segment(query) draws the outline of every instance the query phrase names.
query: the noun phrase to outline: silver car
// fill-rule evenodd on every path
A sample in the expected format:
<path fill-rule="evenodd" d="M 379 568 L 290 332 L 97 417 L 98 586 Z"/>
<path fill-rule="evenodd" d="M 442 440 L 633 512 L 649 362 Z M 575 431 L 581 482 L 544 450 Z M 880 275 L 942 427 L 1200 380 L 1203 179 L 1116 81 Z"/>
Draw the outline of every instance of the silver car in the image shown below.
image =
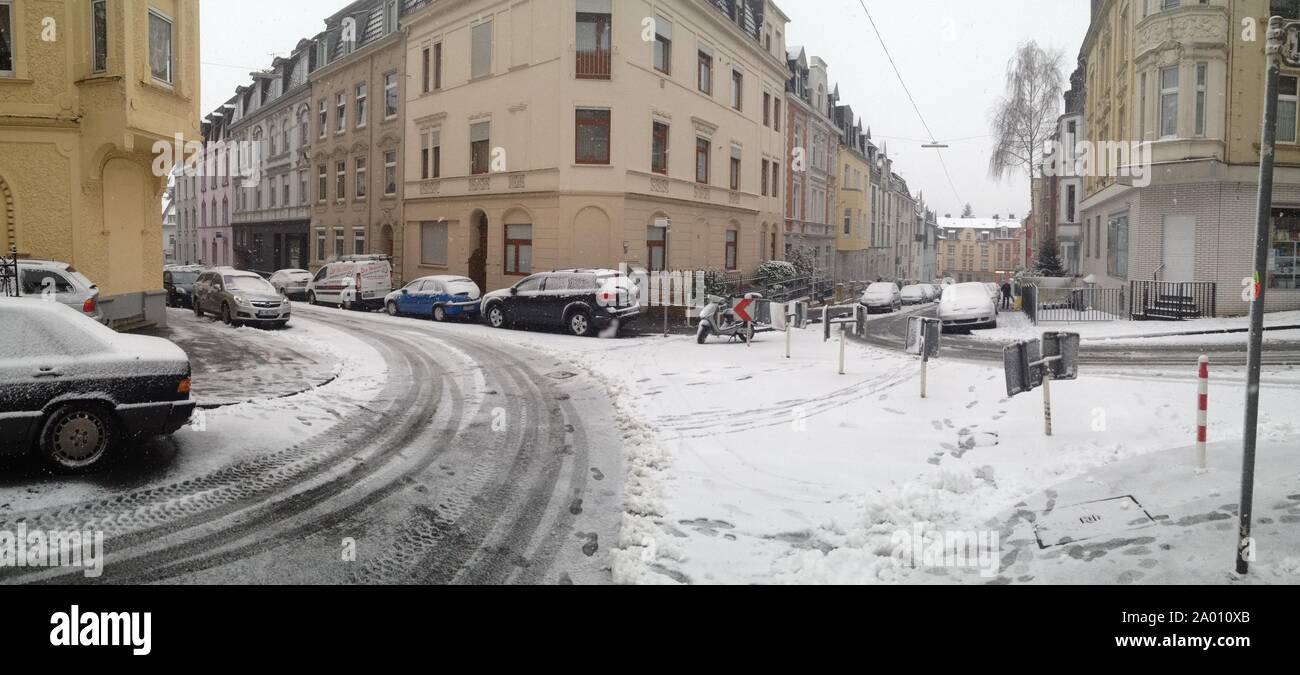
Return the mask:
<path fill-rule="evenodd" d="M 18 260 L 19 283 L 17 285 L 20 296 L 48 299 L 68 306 L 101 323 L 108 324 L 99 305 L 100 291 L 96 284 L 68 264 L 63 262 L 43 260 Z"/>
<path fill-rule="evenodd" d="M 285 269 L 275 272 L 269 279 L 270 284 L 282 295 L 292 298 L 306 298 L 308 284 L 312 279 L 312 274 L 306 270 L 296 269 Z"/>
<path fill-rule="evenodd" d="M 225 267 L 206 271 L 200 275 L 193 288 L 193 308 L 196 315 L 202 317 L 205 312 L 210 312 L 229 325 L 259 324 L 281 328 L 288 324 L 291 317 L 291 303 L 269 283 L 257 274 Z"/>

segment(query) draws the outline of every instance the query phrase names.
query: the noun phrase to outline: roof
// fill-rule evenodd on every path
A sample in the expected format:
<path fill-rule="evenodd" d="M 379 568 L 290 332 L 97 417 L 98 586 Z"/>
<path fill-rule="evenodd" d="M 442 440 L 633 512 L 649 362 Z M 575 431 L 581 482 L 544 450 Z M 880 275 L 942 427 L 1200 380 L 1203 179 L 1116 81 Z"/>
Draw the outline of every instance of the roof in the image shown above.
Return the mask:
<path fill-rule="evenodd" d="M 963 228 L 980 229 L 998 229 L 1002 228 L 1013 229 L 1019 229 L 1023 227 L 1019 220 L 984 218 L 937 218 L 938 227 L 946 229 L 959 229 Z"/>

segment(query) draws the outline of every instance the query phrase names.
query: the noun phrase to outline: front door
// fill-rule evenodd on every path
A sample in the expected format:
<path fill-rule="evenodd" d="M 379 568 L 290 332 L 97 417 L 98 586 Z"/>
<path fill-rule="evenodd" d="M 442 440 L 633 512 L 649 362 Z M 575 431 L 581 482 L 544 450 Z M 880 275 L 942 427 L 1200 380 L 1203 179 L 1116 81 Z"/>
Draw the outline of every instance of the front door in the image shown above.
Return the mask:
<path fill-rule="evenodd" d="M 485 214 L 478 213 L 472 224 L 477 241 L 477 246 L 471 255 L 468 261 L 469 278 L 475 282 L 484 292 L 488 292 L 487 281 L 488 222 Z"/>
<path fill-rule="evenodd" d="M 1194 280 L 1195 242 L 1195 218 L 1190 216 L 1166 216 L 1164 220 L 1164 272 L 1159 279 L 1174 282 L 1188 282 Z"/>

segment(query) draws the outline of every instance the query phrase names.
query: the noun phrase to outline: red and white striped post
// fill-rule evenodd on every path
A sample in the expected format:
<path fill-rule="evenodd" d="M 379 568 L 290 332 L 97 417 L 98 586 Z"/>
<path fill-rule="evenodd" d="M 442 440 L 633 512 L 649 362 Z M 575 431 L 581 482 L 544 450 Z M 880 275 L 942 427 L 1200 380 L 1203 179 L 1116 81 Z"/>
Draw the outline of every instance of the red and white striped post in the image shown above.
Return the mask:
<path fill-rule="evenodd" d="M 1207 454 L 1206 450 L 1207 432 L 1208 388 L 1209 374 L 1209 356 L 1203 355 L 1199 358 L 1198 381 L 1197 439 L 1196 448 L 1198 470 L 1203 471 L 1207 470 Z"/>

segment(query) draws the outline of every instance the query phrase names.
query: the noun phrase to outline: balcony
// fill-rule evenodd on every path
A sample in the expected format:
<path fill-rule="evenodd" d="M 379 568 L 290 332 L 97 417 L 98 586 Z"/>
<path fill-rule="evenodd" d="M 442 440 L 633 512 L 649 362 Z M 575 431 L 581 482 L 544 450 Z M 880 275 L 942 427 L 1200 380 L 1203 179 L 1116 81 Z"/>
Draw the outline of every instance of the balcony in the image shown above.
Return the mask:
<path fill-rule="evenodd" d="M 579 50 L 576 54 L 576 75 L 577 79 L 607 80 L 611 79 L 612 65 L 612 52 L 606 48 L 596 50 Z"/>

